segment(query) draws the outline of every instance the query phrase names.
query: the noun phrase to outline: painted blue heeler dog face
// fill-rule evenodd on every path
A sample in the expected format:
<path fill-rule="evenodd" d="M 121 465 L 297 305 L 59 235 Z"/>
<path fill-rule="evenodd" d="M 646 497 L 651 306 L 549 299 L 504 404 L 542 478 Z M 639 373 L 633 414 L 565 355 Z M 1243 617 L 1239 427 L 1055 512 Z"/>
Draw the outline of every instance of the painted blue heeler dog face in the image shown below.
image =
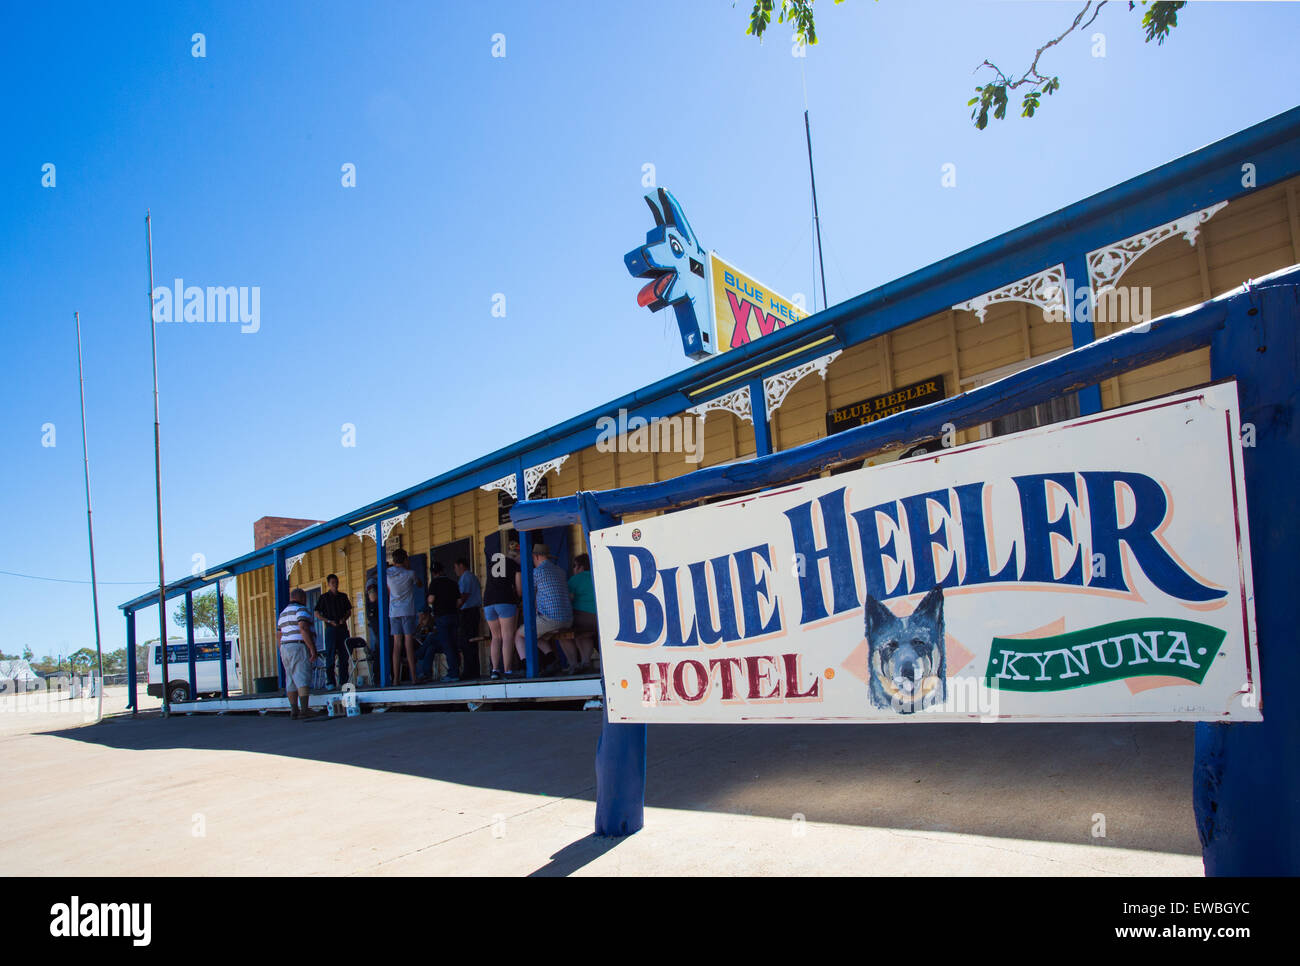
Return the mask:
<path fill-rule="evenodd" d="M 934 588 L 925 595 L 910 615 L 902 618 L 896 616 L 880 602 L 868 595 L 865 607 L 865 629 L 869 652 L 869 695 L 873 707 L 909 714 L 946 700 L 946 656 L 942 589 Z"/>

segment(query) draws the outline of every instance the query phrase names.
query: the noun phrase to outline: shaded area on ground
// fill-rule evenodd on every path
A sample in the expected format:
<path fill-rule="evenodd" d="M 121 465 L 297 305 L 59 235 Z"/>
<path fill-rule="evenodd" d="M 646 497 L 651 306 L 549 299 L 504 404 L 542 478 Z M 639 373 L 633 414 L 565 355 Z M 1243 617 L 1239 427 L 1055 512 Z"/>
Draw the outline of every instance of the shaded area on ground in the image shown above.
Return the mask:
<path fill-rule="evenodd" d="M 1199 855 L 1191 802 L 1193 725 L 1180 723 L 1010 724 L 911 723 L 902 725 L 662 725 L 649 728 L 647 806 L 858 826 L 958 833 Z M 267 756 L 266 769 L 275 769 L 274 756 L 286 756 L 489 789 L 553 797 L 595 800 L 594 753 L 601 725 L 600 712 L 483 710 L 475 713 L 395 711 L 352 718 L 294 722 L 283 716 L 129 716 L 108 719 L 101 725 L 48 733 L 45 737 L 138 752 L 173 749 L 244 752 Z M 564 874 L 585 854 L 599 854 L 601 840 L 573 843 L 572 853 L 553 857 L 556 874 Z"/>

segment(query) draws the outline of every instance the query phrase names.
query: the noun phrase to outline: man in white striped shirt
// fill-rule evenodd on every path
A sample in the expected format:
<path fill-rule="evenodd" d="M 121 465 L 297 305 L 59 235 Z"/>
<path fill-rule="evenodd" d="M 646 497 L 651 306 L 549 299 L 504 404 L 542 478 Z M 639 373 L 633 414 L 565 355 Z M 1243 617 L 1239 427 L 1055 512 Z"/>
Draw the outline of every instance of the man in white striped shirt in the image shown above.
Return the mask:
<path fill-rule="evenodd" d="M 311 669 L 317 654 L 313 634 L 313 616 L 306 606 L 306 593 L 301 589 L 293 589 L 290 593 L 290 603 L 278 616 L 278 628 L 281 640 L 279 653 L 285 672 L 286 691 L 292 719 L 308 718 L 311 714 L 309 709 Z"/>

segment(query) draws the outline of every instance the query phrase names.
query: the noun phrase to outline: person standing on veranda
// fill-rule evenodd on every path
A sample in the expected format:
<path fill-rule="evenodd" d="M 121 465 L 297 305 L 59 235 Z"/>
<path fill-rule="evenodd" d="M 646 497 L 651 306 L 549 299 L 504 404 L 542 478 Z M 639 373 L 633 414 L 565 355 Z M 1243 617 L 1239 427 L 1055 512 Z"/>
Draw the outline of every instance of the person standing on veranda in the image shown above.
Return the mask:
<path fill-rule="evenodd" d="M 460 592 L 457 582 L 446 575 L 443 563 L 435 560 L 431 567 L 432 575 L 429 585 L 429 594 L 432 599 L 431 610 L 435 636 L 441 651 L 447 658 L 447 674 L 440 680 L 445 683 L 459 682 L 461 673 L 458 634 Z"/>
<path fill-rule="evenodd" d="M 317 655 L 313 631 L 313 616 L 306 606 L 306 593 L 297 587 L 290 592 L 290 602 L 280 614 L 277 622 L 280 638 L 279 656 L 285 671 L 286 692 L 290 709 L 290 719 L 299 719 L 311 716 L 309 701 L 312 665 Z"/>
<path fill-rule="evenodd" d="M 346 644 L 349 634 L 349 622 L 353 606 L 347 595 L 339 591 L 339 581 L 337 575 L 331 573 L 327 578 L 327 590 L 319 597 L 314 611 L 325 623 L 325 645 L 327 684 L 327 692 L 348 683 L 349 677 L 350 656 Z M 335 668 L 337 663 L 337 680 Z"/>
<path fill-rule="evenodd" d="M 469 561 L 463 557 L 457 559 L 454 564 L 458 587 L 458 610 L 459 618 L 458 643 L 461 659 L 461 678 L 474 681 L 480 674 L 478 652 L 473 640 L 478 633 L 482 610 L 482 589 L 478 579 L 470 568 Z"/>
<path fill-rule="evenodd" d="M 488 578 L 483 591 L 483 613 L 491 635 L 489 650 L 491 664 L 490 679 L 495 680 L 513 676 L 514 640 L 518 610 L 517 603 L 521 594 L 521 568 L 518 561 L 519 543 L 512 540 L 506 553 L 497 555 L 490 561 Z"/>
<path fill-rule="evenodd" d="M 367 654 L 370 664 L 372 679 L 372 684 L 376 683 L 376 677 L 380 664 L 379 620 L 377 586 L 374 582 L 366 585 L 365 616 L 368 641 Z"/>
<path fill-rule="evenodd" d="M 417 621 L 416 591 L 421 585 L 419 579 L 408 566 L 408 554 L 400 548 L 392 552 L 393 565 L 387 569 L 385 574 L 389 597 L 390 627 L 393 643 L 392 667 L 394 684 L 400 683 L 400 669 L 404 655 L 412 684 L 418 680 L 415 653 L 416 647 L 415 640 Z"/>

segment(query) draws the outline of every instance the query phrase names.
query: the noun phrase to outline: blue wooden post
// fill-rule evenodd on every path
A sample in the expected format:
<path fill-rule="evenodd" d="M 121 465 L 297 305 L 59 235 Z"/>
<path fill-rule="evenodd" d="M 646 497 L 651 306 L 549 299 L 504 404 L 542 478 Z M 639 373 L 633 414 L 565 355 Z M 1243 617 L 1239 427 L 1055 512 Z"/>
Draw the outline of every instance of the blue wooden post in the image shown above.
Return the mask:
<path fill-rule="evenodd" d="M 605 718 L 598 744 L 596 758 L 597 798 L 596 805 L 595 834 L 617 836 L 629 835 L 643 828 L 646 776 L 647 727 L 644 723 L 615 723 L 609 721 L 608 698 L 605 694 Z M 590 531 L 617 524 L 616 518 L 599 510 L 593 494 L 584 492 L 579 495 L 582 523 L 593 570 L 596 566 L 597 556 L 590 542 Z M 602 691 L 604 691 L 604 676 L 602 672 Z"/>
<path fill-rule="evenodd" d="M 1087 265 L 1086 255 L 1081 254 L 1065 261 L 1066 276 L 1074 282 L 1073 287 L 1066 285 L 1066 323 L 1070 329 L 1073 347 L 1077 348 L 1095 341 L 1095 322 L 1094 315 L 1097 303 L 1096 294 L 1091 291 L 1091 278 Z M 1100 386 L 1093 384 L 1081 388 L 1077 393 L 1080 415 L 1096 414 L 1102 410 Z M 1087 286 L 1089 308 L 1088 319 L 1084 322 L 1075 321 L 1074 314 L 1076 304 L 1070 300 L 1077 291 Z"/>
<path fill-rule="evenodd" d="M 125 612 L 126 622 L 126 634 L 128 693 L 128 702 L 126 706 L 134 714 L 138 713 L 137 684 L 136 633 L 135 611 L 129 610 Z"/>
<path fill-rule="evenodd" d="M 766 391 L 764 387 L 764 379 L 760 376 L 750 381 L 749 385 L 752 419 L 755 438 L 756 453 L 758 457 L 769 455 L 772 451 L 772 438 L 766 403 Z"/>
<path fill-rule="evenodd" d="M 223 700 L 228 699 L 228 672 L 225 651 L 226 644 L 225 639 L 225 628 L 224 599 L 220 580 L 216 581 L 217 617 L 218 658 L 220 665 L 221 696 Z"/>
<path fill-rule="evenodd" d="M 521 565 L 522 617 L 525 634 L 526 676 L 530 678 L 537 676 L 540 671 L 536 635 L 536 609 L 533 584 L 533 570 L 530 533 L 525 530 L 519 530 Z M 527 500 L 529 495 L 526 490 L 523 469 L 519 468 L 516 472 L 516 491 L 519 500 Z M 505 642 L 512 646 L 514 642 Z"/>
<path fill-rule="evenodd" d="M 377 566 L 376 571 L 378 630 L 380 658 L 380 687 L 388 687 L 393 683 L 390 667 L 391 642 L 389 632 L 388 597 L 386 582 L 386 555 L 382 539 L 382 521 L 376 520 L 374 524 Z"/>
<path fill-rule="evenodd" d="M 273 582 L 275 603 L 275 616 L 274 620 L 277 630 L 273 630 L 273 645 L 278 672 L 278 682 L 281 690 L 285 685 L 285 674 L 283 665 L 279 657 L 278 622 L 280 614 L 288 604 L 288 596 L 289 590 L 287 576 L 285 572 L 285 556 L 283 548 L 274 548 L 272 555 Z"/>
<path fill-rule="evenodd" d="M 197 698 L 197 675 L 195 645 L 193 596 L 192 591 L 186 591 L 185 596 L 186 628 L 186 640 L 187 640 L 189 695 L 191 702 Z"/>
<path fill-rule="evenodd" d="M 1300 516 L 1295 511 L 1295 485 L 1300 476 L 1300 420 L 1296 420 L 1300 361 L 1300 298 L 1294 285 L 1254 290 L 1248 299 L 1235 299 L 1226 325 L 1211 345 L 1211 377 L 1238 377 L 1244 440 L 1244 458 L 1260 668 L 1255 671 L 1262 685 L 1262 723 L 1197 724 L 1194 781 L 1194 801 L 1206 875 L 1271 876 L 1300 874 L 1300 704 L 1293 693 L 1300 676 L 1300 650 L 1295 645 L 1295 552 L 1300 543 Z"/>

